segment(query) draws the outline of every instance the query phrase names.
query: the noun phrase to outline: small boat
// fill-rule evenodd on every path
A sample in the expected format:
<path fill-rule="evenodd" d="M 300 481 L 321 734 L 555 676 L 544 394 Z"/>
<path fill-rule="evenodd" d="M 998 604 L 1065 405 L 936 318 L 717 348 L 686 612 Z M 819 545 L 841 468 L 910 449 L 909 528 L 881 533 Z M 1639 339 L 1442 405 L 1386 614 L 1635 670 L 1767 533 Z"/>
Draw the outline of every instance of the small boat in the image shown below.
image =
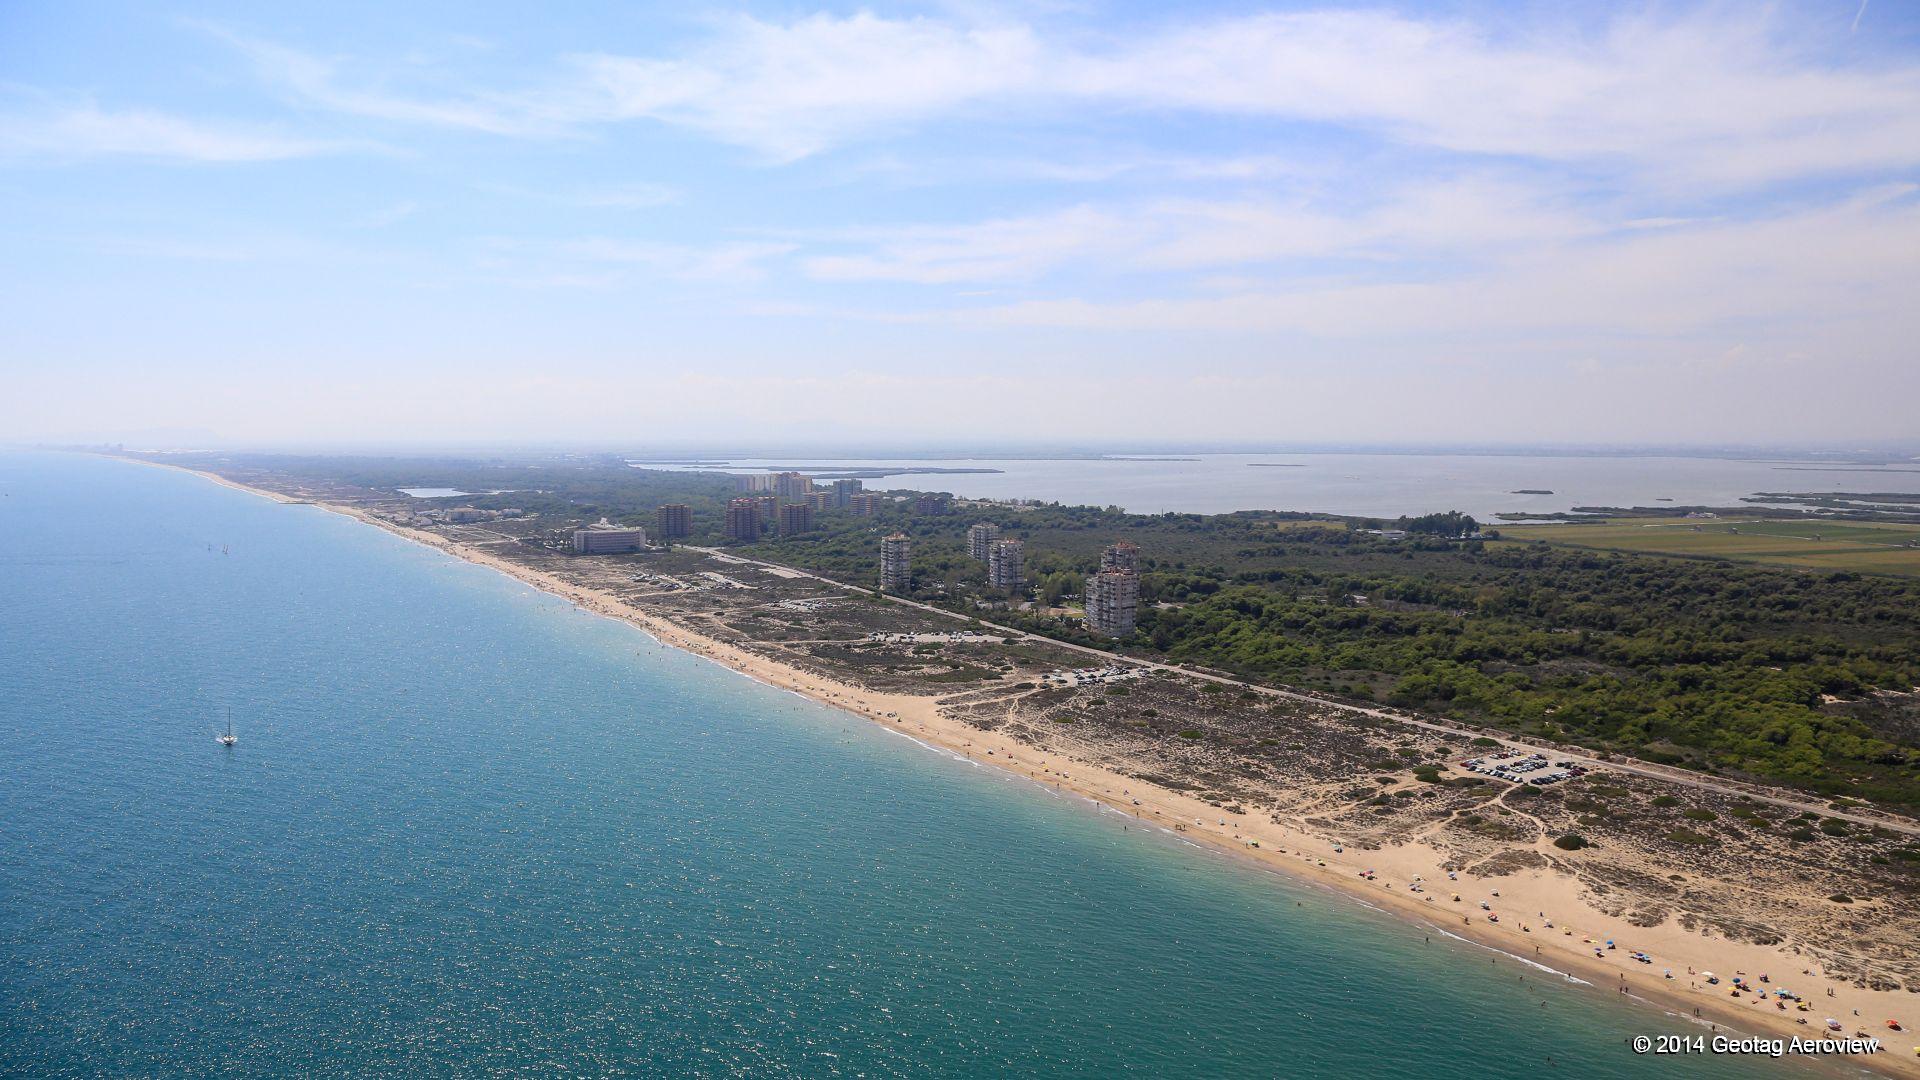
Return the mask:
<path fill-rule="evenodd" d="M 217 741 L 221 746 L 232 747 L 237 743 L 237 738 L 232 731 L 231 714 L 231 707 L 227 709 L 227 727 L 225 733 L 217 736 Z"/>

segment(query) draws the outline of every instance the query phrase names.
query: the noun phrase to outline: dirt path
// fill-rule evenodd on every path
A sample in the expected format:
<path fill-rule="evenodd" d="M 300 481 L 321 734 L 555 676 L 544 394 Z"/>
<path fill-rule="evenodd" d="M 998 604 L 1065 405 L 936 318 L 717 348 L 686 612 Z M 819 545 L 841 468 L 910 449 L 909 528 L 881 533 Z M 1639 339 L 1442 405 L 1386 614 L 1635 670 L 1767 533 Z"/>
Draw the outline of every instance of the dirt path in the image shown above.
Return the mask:
<path fill-rule="evenodd" d="M 1390 710 L 1337 701 L 1298 691 L 1266 686 L 1166 662 L 1141 659 L 1055 639 L 863 587 L 844 584 L 826 576 L 782 564 L 728 555 L 743 562 L 794 573 L 840 588 L 943 617 L 986 626 L 1014 638 L 1070 650 L 1100 658 L 1104 663 L 1129 665 L 1227 685 L 1272 697 L 1293 700 L 1409 726 L 1453 737 L 1490 738 L 1505 748 L 1527 752 L 1540 751 L 1589 769 L 1633 774 L 1719 794 L 1740 796 L 1803 813 L 1809 812 L 1920 837 L 1920 823 L 1892 816 L 1863 815 L 1773 793 L 1757 786 L 1705 779 L 1684 770 L 1613 756 L 1604 761 L 1576 750 L 1417 718 Z M 714 554 L 715 549 L 688 546 L 692 550 Z"/>

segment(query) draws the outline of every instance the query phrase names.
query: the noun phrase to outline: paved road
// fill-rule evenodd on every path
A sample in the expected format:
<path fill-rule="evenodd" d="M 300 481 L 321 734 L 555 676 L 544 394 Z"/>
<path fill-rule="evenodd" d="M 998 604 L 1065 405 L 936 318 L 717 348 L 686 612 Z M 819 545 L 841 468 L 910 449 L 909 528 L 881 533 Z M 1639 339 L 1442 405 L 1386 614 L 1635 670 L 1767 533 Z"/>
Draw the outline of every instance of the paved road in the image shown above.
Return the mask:
<path fill-rule="evenodd" d="M 1007 636 L 1099 657 L 1103 663 L 1132 665 L 1249 690 L 1265 696 L 1303 702 L 1409 726 L 1454 737 L 1490 738 L 1506 748 L 1529 752 L 1540 751 L 1590 769 L 1617 771 L 1726 795 L 1744 795 L 1756 801 L 1800 812 L 1809 812 L 1920 837 L 1920 824 L 1896 817 L 1865 816 L 1775 794 L 1759 787 L 1705 778 L 1685 770 L 1616 756 L 1604 761 L 1561 745 L 1530 741 L 1418 718 L 1396 711 L 1333 700 L 1298 691 L 1257 684 L 1177 664 L 1130 657 L 1041 635 L 871 589 L 847 584 L 813 572 L 783 564 L 745 558 L 734 553 L 688 545 L 690 549 L 812 579 L 845 591 L 856 592 L 942 617 L 990 627 Z"/>

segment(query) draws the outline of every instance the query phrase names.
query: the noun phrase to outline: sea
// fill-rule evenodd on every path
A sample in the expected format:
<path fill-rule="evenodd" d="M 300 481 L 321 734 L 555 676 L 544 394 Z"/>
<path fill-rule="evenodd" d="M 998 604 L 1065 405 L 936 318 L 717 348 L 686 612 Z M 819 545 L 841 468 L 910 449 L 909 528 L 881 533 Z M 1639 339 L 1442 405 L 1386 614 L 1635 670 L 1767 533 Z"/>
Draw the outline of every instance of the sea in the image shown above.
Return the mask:
<path fill-rule="evenodd" d="M 321 509 L 277 504 L 179 471 L 75 454 L 0 454 L 0 1073 L 9 1076 L 631 1076 L 1718 1077 L 1813 1074 L 1767 1058 L 1635 1055 L 1632 1037 L 1706 1030 L 1544 969 L 1196 847 L 1107 809 L 980 766 L 727 670 L 505 577 Z M 218 745 L 230 708 L 237 746 Z"/>
<path fill-rule="evenodd" d="M 1134 513 L 1221 513 L 1245 510 L 1301 511 L 1384 518 L 1456 510 L 1493 522 L 1499 514 L 1546 515 L 1584 507 L 1735 506 L 1760 493 L 1875 492 L 1920 493 L 1920 460 L 1869 462 L 1672 456 L 1329 452 L 1280 454 L 1131 455 L 1059 458 L 741 458 L 722 461 L 638 463 L 648 468 L 693 469 L 746 473 L 792 469 L 889 474 L 866 482 L 868 487 L 943 490 L 968 498 L 1027 499 L 1076 505 L 1117 506 Z M 907 471 L 918 469 L 968 470 L 949 473 Z"/>

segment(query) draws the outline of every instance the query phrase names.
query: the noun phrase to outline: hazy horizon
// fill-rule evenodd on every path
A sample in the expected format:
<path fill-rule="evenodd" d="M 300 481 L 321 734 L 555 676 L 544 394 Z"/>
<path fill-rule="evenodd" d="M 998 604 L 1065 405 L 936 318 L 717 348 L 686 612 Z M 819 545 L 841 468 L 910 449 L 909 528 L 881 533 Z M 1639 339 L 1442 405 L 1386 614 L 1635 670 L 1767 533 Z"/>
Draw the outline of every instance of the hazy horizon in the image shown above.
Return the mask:
<path fill-rule="evenodd" d="M 142 442 L 220 446 L 868 446 L 1878 447 L 1914 443 L 1920 372 L 1920 8 L 1872 3 L 1613 7 L 1236 3 L 1169 9 L 1141 3 L 740 4 L 701 10 L 585 5 L 530 17 L 517 5 L 242 4 L 195 0 L 159 11 L 126 4 L 12 6 L 0 15 L 0 249 L 6 253 L 0 438 L 17 443 Z"/>
<path fill-rule="evenodd" d="M 577 457 L 622 456 L 635 465 L 725 464 L 752 461 L 776 461 L 798 466 L 813 462 L 949 460 L 1062 460 L 1156 456 L 1312 456 L 1316 455 L 1713 458 L 1756 461 L 1778 456 L 1783 460 L 1902 465 L 1920 462 L 1920 440 L 1777 443 L 1545 443 L 1335 442 L 1305 443 L 1199 441 L 1154 443 L 1084 440 L 1056 443 L 988 441 L 967 444 L 881 440 L 846 442 L 773 441 L 764 443 L 641 442 L 612 440 L 488 439 L 405 442 L 378 439 L 319 441 L 237 441 L 169 436 L 70 442 L 0 443 L 0 449 L 107 450 L 162 454 L 227 453 L 246 455 L 436 456 L 464 457 L 561 455 Z"/>

